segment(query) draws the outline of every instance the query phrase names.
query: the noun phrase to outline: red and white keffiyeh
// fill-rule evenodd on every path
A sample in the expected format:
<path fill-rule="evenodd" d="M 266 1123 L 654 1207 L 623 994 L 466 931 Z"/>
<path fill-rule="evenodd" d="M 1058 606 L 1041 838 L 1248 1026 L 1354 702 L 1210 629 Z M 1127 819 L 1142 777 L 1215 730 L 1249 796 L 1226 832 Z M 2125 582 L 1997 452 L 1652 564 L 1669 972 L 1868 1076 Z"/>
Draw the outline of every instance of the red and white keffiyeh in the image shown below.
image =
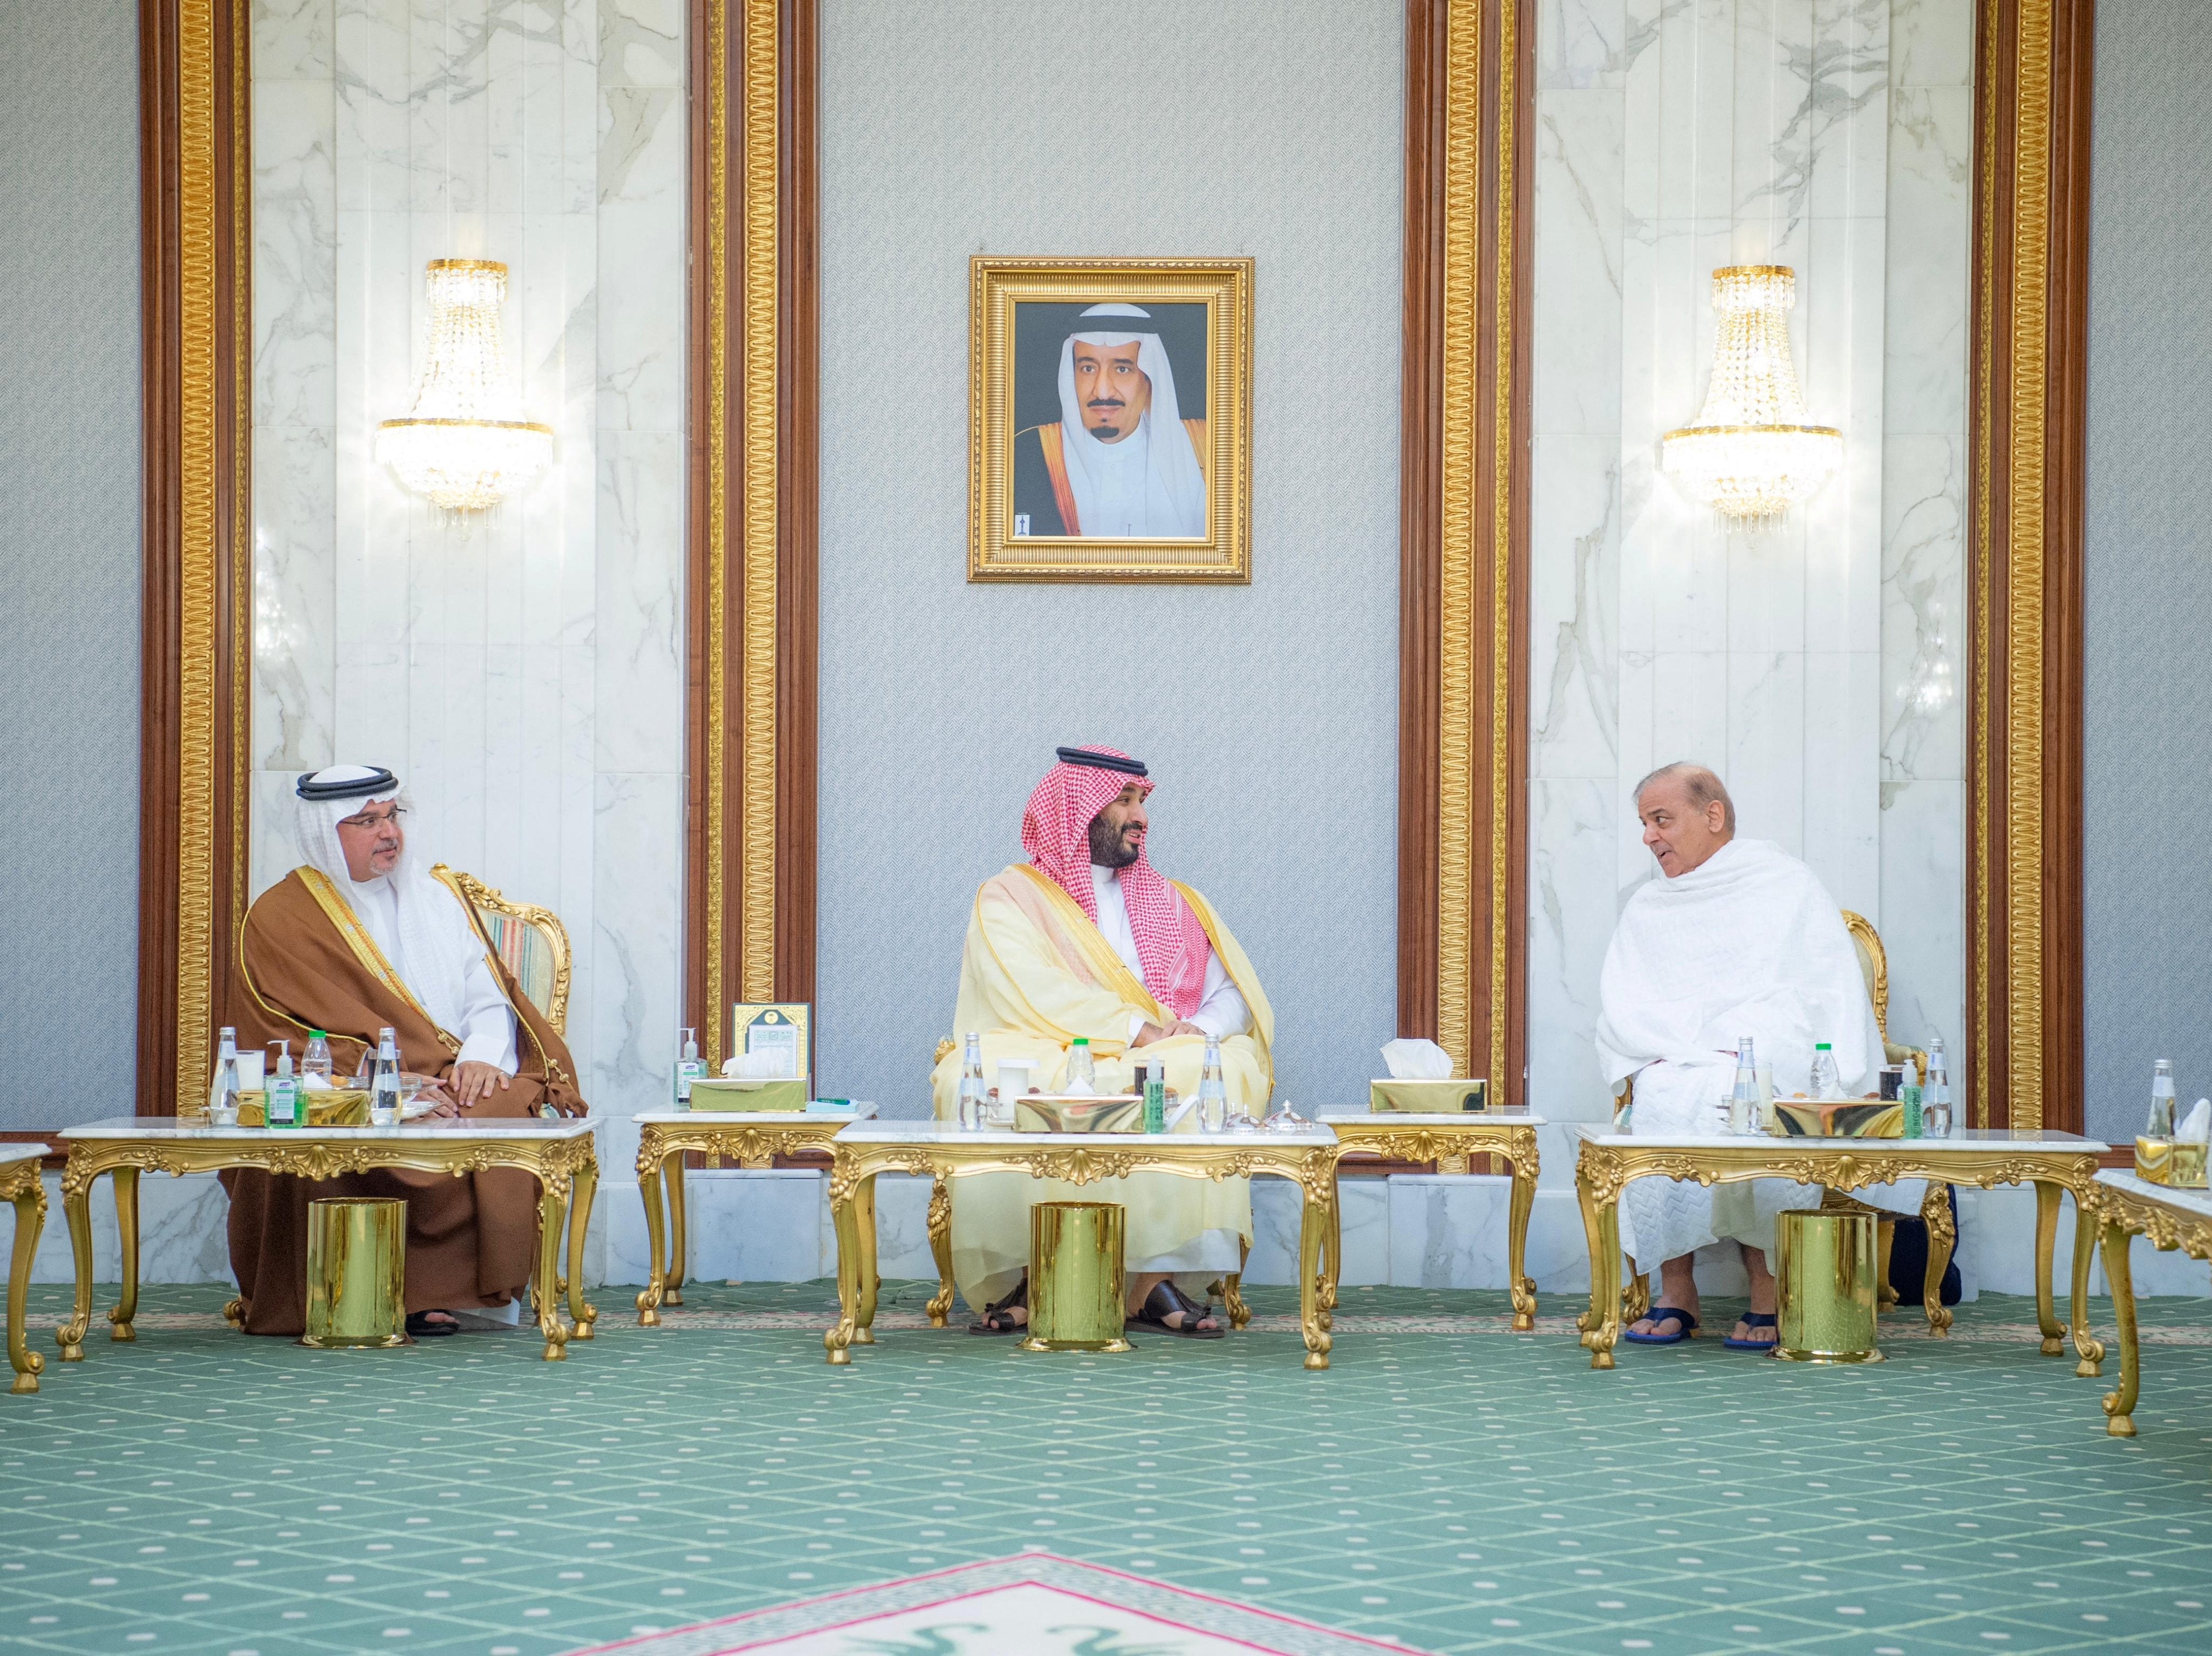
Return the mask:
<path fill-rule="evenodd" d="M 1034 789 L 1023 814 L 1022 843 L 1034 866 L 1069 894 L 1096 924 L 1097 899 L 1091 880 L 1089 831 L 1092 820 L 1133 781 L 1148 795 L 1154 785 L 1150 780 L 1092 766 L 1059 763 Z M 1178 1019 L 1189 1018 L 1201 1005 L 1211 947 L 1200 922 L 1171 883 L 1157 871 L 1141 851 L 1137 860 L 1118 872 L 1146 989 Z M 1092 746 L 1086 751 L 1127 758 L 1112 748 Z"/>

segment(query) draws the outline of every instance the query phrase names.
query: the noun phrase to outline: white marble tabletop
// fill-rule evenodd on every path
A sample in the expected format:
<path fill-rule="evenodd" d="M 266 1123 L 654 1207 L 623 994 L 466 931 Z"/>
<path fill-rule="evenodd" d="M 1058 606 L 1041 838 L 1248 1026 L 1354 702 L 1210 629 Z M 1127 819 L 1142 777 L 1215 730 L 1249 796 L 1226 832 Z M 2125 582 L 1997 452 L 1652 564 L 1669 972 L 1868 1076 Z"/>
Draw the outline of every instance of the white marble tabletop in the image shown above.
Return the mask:
<path fill-rule="evenodd" d="M 354 1141 L 368 1137 L 409 1140 L 434 1140 L 456 1137 L 566 1140 L 591 1134 L 596 1123 L 589 1117 L 530 1118 L 501 1117 L 477 1119 L 463 1117 L 385 1127 L 322 1125 L 289 1128 L 182 1123 L 173 1117 L 118 1117 L 62 1129 L 58 1135 L 64 1140 L 222 1141 L 263 1143 L 273 1138 L 290 1142 L 324 1140 Z"/>
<path fill-rule="evenodd" d="M 2124 1191 L 2137 1198 L 2212 1219 L 2212 1190 L 2154 1184 L 2126 1170 L 2107 1169 L 2096 1174 L 2096 1182 Z"/>
<path fill-rule="evenodd" d="M 33 1142 L 20 1143 L 0 1143 L 0 1166 L 12 1165 L 24 1160 L 40 1159 L 49 1154 L 49 1147 L 43 1143 Z"/>
<path fill-rule="evenodd" d="M 1549 1124 L 1547 1118 L 1524 1110 L 1462 1112 L 1403 1112 L 1392 1111 L 1373 1111 L 1363 1110 L 1334 1111 L 1322 1110 L 1316 1117 L 1323 1123 L 1372 1122 L 1380 1124 L 1421 1127 L 1492 1123 L 1523 1126 L 1542 1126 Z"/>
<path fill-rule="evenodd" d="M 969 1129 L 929 1122 L 901 1121 L 854 1124 L 838 1134 L 838 1142 L 857 1145 L 970 1145 L 1009 1148 L 1124 1148 L 1164 1141 L 1178 1144 L 1243 1148 L 1270 1145 L 1298 1148 L 1331 1148 L 1339 1142 L 1334 1129 L 1317 1124 L 1294 1133 L 1267 1131 L 1207 1134 L 1179 1132 L 1157 1135 L 1123 1133 L 1038 1133 L 994 1129 Z"/>
<path fill-rule="evenodd" d="M 830 1123 L 847 1123 L 873 1118 L 877 1114 L 877 1105 L 862 1101 L 850 1110 L 833 1111 L 729 1111 L 708 1109 L 652 1111 L 635 1113 L 630 1119 L 640 1124 L 688 1124 L 696 1123 L 726 1123 L 732 1124 Z"/>
<path fill-rule="evenodd" d="M 1759 1145 L 1792 1152 L 1912 1149 L 1915 1153 L 1938 1154 L 1986 1150 L 1994 1147 L 2041 1152 L 2102 1153 L 2109 1148 L 2101 1142 L 2061 1131 L 1959 1128 L 1946 1138 L 1921 1138 L 1787 1136 L 1764 1134 L 1640 1135 L 1612 1131 L 1608 1123 L 1567 1123 L 1577 1138 L 1606 1146 L 1696 1149 L 1717 1145 Z"/>

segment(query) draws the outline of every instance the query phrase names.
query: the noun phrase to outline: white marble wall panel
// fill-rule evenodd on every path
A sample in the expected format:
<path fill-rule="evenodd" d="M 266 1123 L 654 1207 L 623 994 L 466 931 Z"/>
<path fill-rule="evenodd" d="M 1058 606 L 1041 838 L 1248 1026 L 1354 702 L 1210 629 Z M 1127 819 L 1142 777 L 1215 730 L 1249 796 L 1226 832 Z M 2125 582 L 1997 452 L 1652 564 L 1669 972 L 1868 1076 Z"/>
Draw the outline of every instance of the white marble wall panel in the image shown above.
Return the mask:
<path fill-rule="evenodd" d="M 347 758 L 393 764 L 414 791 L 422 849 L 562 916 L 575 953 L 568 1034 L 595 1105 L 617 1117 L 658 1101 L 673 1047 L 681 938 L 686 106 L 684 8 L 676 0 L 255 0 L 256 453 L 253 886 L 258 892 L 294 865 L 290 782 L 300 770 Z M 373 456 L 376 425 L 410 407 L 426 343 L 425 262 L 445 256 L 497 258 L 510 267 L 504 326 L 509 371 L 526 411 L 556 429 L 556 464 L 532 489 L 490 514 L 456 521 L 405 494 Z M 620 1247 L 611 1209 L 593 1246 Z"/>
<path fill-rule="evenodd" d="M 1962 951 L 1957 665 L 1960 588 L 1958 457 L 1963 451 L 1972 21 L 1969 0 L 1540 0 L 1538 11 L 1532 411 L 1529 983 L 1531 1097 L 1554 1117 L 1597 1117 L 1608 1105 L 1592 1049 L 1597 972 L 1621 902 L 1652 870 L 1633 817 L 1632 783 L 1660 763 L 1688 757 L 1719 769 L 1738 801 L 1743 831 L 1805 857 L 1842 904 L 1873 917 L 1890 944 L 1900 1034 L 1957 1029 Z M 1798 273 L 1792 342 L 1810 415 L 1845 432 L 1844 470 L 1778 530 L 1732 534 L 1659 472 L 1660 438 L 1702 407 L 1713 357 L 1711 271 L 1741 262 L 1785 263 Z"/>

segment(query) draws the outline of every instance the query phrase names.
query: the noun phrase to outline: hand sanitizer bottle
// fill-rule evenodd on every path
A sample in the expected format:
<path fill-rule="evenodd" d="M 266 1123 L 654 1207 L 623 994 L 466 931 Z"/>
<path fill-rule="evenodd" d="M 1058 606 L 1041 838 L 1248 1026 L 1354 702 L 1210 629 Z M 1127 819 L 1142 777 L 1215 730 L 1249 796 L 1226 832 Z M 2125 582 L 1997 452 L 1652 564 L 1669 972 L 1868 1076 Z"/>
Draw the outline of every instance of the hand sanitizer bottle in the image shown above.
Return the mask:
<path fill-rule="evenodd" d="M 2172 1139 L 2175 1126 L 2175 1093 L 2172 1061 L 2166 1059 L 2155 1060 L 2149 1112 L 2144 1136 L 2154 1139 Z"/>
<path fill-rule="evenodd" d="M 370 1105 L 371 1124 L 380 1127 L 395 1125 L 398 1122 L 401 1108 L 395 1031 L 389 1027 L 380 1029 L 374 1064 Z"/>
<path fill-rule="evenodd" d="M 988 1105 L 980 1033 L 970 1031 L 965 1038 L 963 1063 L 957 1104 L 957 1123 L 962 1130 L 978 1131 L 985 1125 Z"/>
<path fill-rule="evenodd" d="M 1218 1038 L 1209 1034 L 1205 1045 L 1197 1108 L 1200 1131 L 1210 1134 L 1225 1132 L 1227 1125 L 1227 1103 Z"/>
<path fill-rule="evenodd" d="M 264 1124 L 270 1129 L 289 1129 L 303 1125 L 298 1104 L 298 1083 L 294 1073 L 289 1038 L 276 1043 L 281 1050 L 276 1062 L 273 1078 L 268 1082 L 264 1095 Z"/>
<path fill-rule="evenodd" d="M 210 1109 L 210 1121 L 213 1125 L 231 1126 L 237 1123 L 241 1089 L 234 1027 L 224 1026 L 220 1030 L 216 1080 Z"/>
<path fill-rule="evenodd" d="M 700 1057 L 695 1027 L 685 1027 L 683 1032 L 682 1054 L 673 1068 L 672 1096 L 674 1107 L 678 1110 L 690 1110 L 692 1099 L 692 1083 L 704 1074 L 704 1065 Z"/>

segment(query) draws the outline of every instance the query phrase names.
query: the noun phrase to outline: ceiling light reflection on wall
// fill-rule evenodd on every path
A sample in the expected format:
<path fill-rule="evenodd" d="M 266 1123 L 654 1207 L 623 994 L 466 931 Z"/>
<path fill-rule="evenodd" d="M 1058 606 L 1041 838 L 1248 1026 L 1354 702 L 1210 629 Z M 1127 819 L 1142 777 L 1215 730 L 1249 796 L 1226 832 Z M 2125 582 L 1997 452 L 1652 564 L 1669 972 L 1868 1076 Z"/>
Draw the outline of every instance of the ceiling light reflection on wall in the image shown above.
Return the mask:
<path fill-rule="evenodd" d="M 483 511 L 534 481 L 553 459 L 552 428 L 524 419 L 520 400 L 507 387 L 501 338 L 501 311 L 507 287 L 507 265 L 485 259 L 441 259 L 427 265 L 427 287 L 431 314 L 428 356 L 412 411 L 407 417 L 380 423 L 374 452 L 379 461 L 390 466 L 404 486 L 452 513 Z"/>
<path fill-rule="evenodd" d="M 1838 429 L 1808 423 L 1789 338 L 1788 314 L 1796 303 L 1794 271 L 1787 266 L 1744 265 L 1717 269 L 1712 277 L 1712 306 L 1717 315 L 1716 349 L 1707 399 L 1695 423 L 1664 435 L 1662 464 L 1688 493 L 1731 521 L 1749 528 L 1769 527 L 1818 490 L 1840 466 L 1844 445 Z"/>

